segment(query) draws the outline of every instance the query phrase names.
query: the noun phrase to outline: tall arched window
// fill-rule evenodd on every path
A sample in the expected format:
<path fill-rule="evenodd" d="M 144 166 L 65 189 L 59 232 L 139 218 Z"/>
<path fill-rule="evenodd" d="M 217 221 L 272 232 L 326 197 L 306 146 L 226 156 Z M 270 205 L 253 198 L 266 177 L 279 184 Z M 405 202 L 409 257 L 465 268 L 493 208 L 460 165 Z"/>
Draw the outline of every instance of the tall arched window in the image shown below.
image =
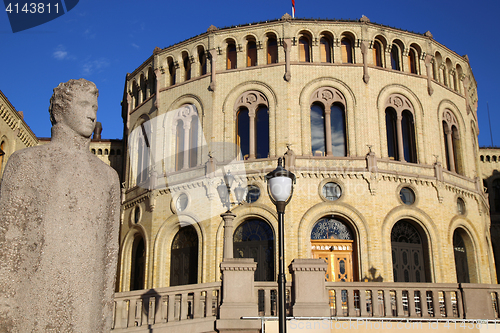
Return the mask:
<path fill-rule="evenodd" d="M 261 105 L 256 113 L 256 117 L 255 121 L 256 125 L 256 158 L 267 158 L 269 155 L 269 135 L 265 135 L 269 132 L 269 112 L 267 107 Z"/>
<path fill-rule="evenodd" d="M 240 147 L 243 159 L 267 158 L 269 154 L 269 105 L 266 96 L 258 91 L 248 91 L 239 96 L 234 107 L 235 112 L 236 130 L 236 137 L 237 143 Z"/>
<path fill-rule="evenodd" d="M 331 44 L 329 39 L 323 36 L 320 40 L 320 54 L 321 62 L 324 63 L 330 63 L 332 62 L 331 55 Z"/>
<path fill-rule="evenodd" d="M 391 159 L 413 163 L 417 163 L 416 137 L 415 136 L 414 110 L 410 101 L 402 95 L 398 94 L 392 94 L 387 100 L 385 109 L 387 142 L 388 152 L 388 157 Z"/>
<path fill-rule="evenodd" d="M 311 140 L 312 156 L 321 156 L 325 155 L 325 145 L 326 141 L 325 126 L 325 120 L 323 106 L 314 103 L 311 107 L 310 121 L 311 123 Z"/>
<path fill-rule="evenodd" d="M 137 175 L 136 184 L 138 185 L 142 183 L 147 180 L 148 176 L 149 168 L 149 144 L 148 137 L 149 133 L 148 128 L 149 123 L 146 122 L 141 123 L 139 128 L 136 129 L 138 134 L 137 147 Z M 102 151 L 100 148 L 98 151 L 98 155 L 102 155 Z"/>
<path fill-rule="evenodd" d="M 191 63 L 189 55 L 185 52 L 183 54 L 184 78 L 185 82 L 186 81 L 191 79 Z"/>
<path fill-rule="evenodd" d="M 227 58 L 227 69 L 236 69 L 237 67 L 237 53 L 236 44 L 233 42 L 228 42 L 227 49 L 226 48 Z"/>
<path fill-rule="evenodd" d="M 175 85 L 176 83 L 176 68 L 174 62 L 172 58 L 168 58 L 168 69 L 170 78 L 169 80 L 170 86 Z"/>
<path fill-rule="evenodd" d="M 469 269 L 467 259 L 467 252 L 465 244 L 460 231 L 456 229 L 453 235 L 453 241 L 454 255 L 456 271 L 457 283 L 470 283 L 469 274 Z"/>
<path fill-rule="evenodd" d="M 0 178 L 1 178 L 3 170 L 4 157 L 6 148 L 5 141 L 2 141 L 0 145 Z"/>
<path fill-rule="evenodd" d="M 247 67 L 256 66 L 257 64 L 257 46 L 255 41 L 251 40 L 247 42 Z"/>
<path fill-rule="evenodd" d="M 273 36 L 269 36 L 267 42 L 267 64 L 278 63 L 278 47 L 276 38 Z"/>
<path fill-rule="evenodd" d="M 407 220 L 400 220 L 393 226 L 391 234 L 393 273 L 394 282 L 430 282 L 430 269 L 428 255 L 428 244 L 427 239 L 420 227 L 411 221 Z"/>
<path fill-rule="evenodd" d="M 250 143 L 250 135 L 249 130 L 250 126 L 249 115 L 248 109 L 242 107 L 237 114 L 237 143 L 240 148 L 243 159 L 249 159 Z"/>
<path fill-rule="evenodd" d="M 418 74 L 417 65 L 418 58 L 415 50 L 411 48 L 408 55 L 408 61 L 409 65 L 410 73 L 417 74 Z"/>
<path fill-rule="evenodd" d="M 346 37 L 345 37 L 341 39 L 341 49 L 342 59 L 342 63 L 353 63 L 353 56 L 352 43 L 350 39 Z"/>
<path fill-rule="evenodd" d="M 397 128 L 396 124 L 397 122 L 397 118 L 396 111 L 392 108 L 386 108 L 386 129 L 387 137 L 388 155 L 390 159 L 399 160 L 399 154 L 398 156 L 399 148 L 398 150 Z"/>
<path fill-rule="evenodd" d="M 309 62 L 311 61 L 310 56 L 310 43 L 308 38 L 304 36 L 303 36 L 299 38 L 299 61 L 302 62 Z"/>
<path fill-rule="evenodd" d="M 495 212 L 500 212 L 500 179 L 495 179 L 492 184 L 493 191 L 492 191 L 494 195 L 493 198 L 492 206 Z"/>
<path fill-rule="evenodd" d="M 358 280 L 358 273 L 356 268 L 357 259 L 355 239 L 355 235 L 349 225 L 340 219 L 333 216 L 319 219 L 315 224 L 311 232 L 311 245 L 313 258 L 324 259 L 328 265 L 327 267 L 326 280 L 333 282 L 352 282 Z"/>
<path fill-rule="evenodd" d="M 412 163 L 417 163 L 416 152 L 415 136 L 413 116 L 411 112 L 406 110 L 402 112 L 402 123 L 403 145 L 404 157 L 405 161 Z"/>
<path fill-rule="evenodd" d="M 142 73 L 140 77 L 139 92 L 139 104 L 144 102 L 146 100 L 147 96 L 147 87 L 145 78 L 143 74 Z"/>
<path fill-rule="evenodd" d="M 130 290 L 141 290 L 145 288 L 145 259 L 146 261 L 145 244 L 143 239 L 141 236 L 137 236 L 134 240 L 132 248 L 131 265 Z"/>
<path fill-rule="evenodd" d="M 379 42 L 381 41 L 375 40 L 373 46 L 373 59 L 374 65 L 379 67 L 383 67 L 383 55 L 382 48 L 383 50 L 381 43 Z"/>
<path fill-rule="evenodd" d="M 446 166 L 449 171 L 453 172 L 462 173 L 462 157 L 460 153 L 460 135 L 458 131 L 458 122 L 454 114 L 450 110 L 446 109 L 443 114 L 443 123 L 442 121 L 443 130 L 444 142 Z"/>
<path fill-rule="evenodd" d="M 199 67 L 200 65 L 199 71 L 200 75 L 205 75 L 207 72 L 207 56 L 205 51 L 202 46 L 199 46 L 198 49 L 198 55 Z"/>
<path fill-rule="evenodd" d="M 181 228 L 177 233 L 172 243 L 171 250 L 170 277 L 170 286 L 174 286 L 198 283 L 198 236 L 196 230 L 191 226 L 187 226 Z"/>
<path fill-rule="evenodd" d="M 175 170 L 178 171 L 182 169 L 184 164 L 184 145 L 185 147 L 184 139 L 185 135 L 184 134 L 184 128 L 182 120 L 177 120 L 176 129 L 176 140 L 175 153 Z"/>
<path fill-rule="evenodd" d="M 148 71 L 148 88 L 149 86 L 148 92 L 149 90 L 148 97 L 149 97 L 155 94 L 156 92 L 156 76 L 152 68 L 150 67 Z"/>
<path fill-rule="evenodd" d="M 311 98 L 311 111 L 310 115 L 311 129 L 311 148 L 313 156 L 347 156 L 347 146 L 346 123 L 345 106 L 346 102 L 344 97 L 337 89 L 324 87 L 319 89 L 314 92 Z"/>
<path fill-rule="evenodd" d="M 254 281 L 275 281 L 274 259 L 275 255 L 274 240 L 274 232 L 267 222 L 259 219 L 251 219 L 246 221 L 236 228 L 233 237 L 233 254 L 234 258 L 253 258 L 257 263 L 257 268 L 254 274 Z"/>
<path fill-rule="evenodd" d="M 400 51 L 398 46 L 394 44 L 393 44 L 391 48 L 391 54 L 390 52 L 391 58 L 391 68 L 394 70 L 401 70 L 400 61 Z"/>

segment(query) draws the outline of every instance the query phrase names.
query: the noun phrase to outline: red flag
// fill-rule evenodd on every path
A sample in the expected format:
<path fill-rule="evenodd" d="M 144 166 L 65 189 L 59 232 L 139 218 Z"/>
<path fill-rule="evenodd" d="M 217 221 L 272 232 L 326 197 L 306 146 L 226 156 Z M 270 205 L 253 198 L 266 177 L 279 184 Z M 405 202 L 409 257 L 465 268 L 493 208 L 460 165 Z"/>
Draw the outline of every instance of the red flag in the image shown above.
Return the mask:
<path fill-rule="evenodd" d="M 295 13 L 295 0 L 292 0 L 292 16 L 294 19 Z"/>

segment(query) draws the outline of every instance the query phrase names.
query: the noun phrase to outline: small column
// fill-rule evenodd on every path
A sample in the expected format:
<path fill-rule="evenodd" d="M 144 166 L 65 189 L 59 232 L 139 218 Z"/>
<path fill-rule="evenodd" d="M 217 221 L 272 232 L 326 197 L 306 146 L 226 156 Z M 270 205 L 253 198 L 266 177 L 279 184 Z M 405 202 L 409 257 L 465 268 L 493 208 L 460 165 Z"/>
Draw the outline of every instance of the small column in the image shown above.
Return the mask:
<path fill-rule="evenodd" d="M 401 124 L 402 120 L 402 115 L 399 113 L 398 112 L 396 124 L 397 131 L 398 149 L 399 161 L 405 161 L 404 156 L 403 137 L 402 132 L 402 128 Z"/>
<path fill-rule="evenodd" d="M 331 109 L 325 109 L 325 136 L 326 156 L 332 156 L 333 152 L 332 151 L 332 143 L 331 122 Z"/>
<path fill-rule="evenodd" d="M 327 270 L 327 263 L 322 259 L 294 259 L 291 264 L 293 279 L 293 289 L 295 298 L 292 310 L 293 316 L 314 317 L 330 317 L 330 312 L 328 294 L 325 284 L 325 274 Z M 337 317 L 341 311 L 341 307 L 337 309 Z M 340 292 L 336 296 L 338 300 L 341 297 Z"/>
<path fill-rule="evenodd" d="M 216 87 L 216 67 L 217 53 L 216 49 L 213 49 L 209 50 L 210 58 L 211 80 L 210 87 L 209 85 L 210 90 L 215 91 Z"/>
<path fill-rule="evenodd" d="M 250 127 L 249 132 L 249 159 L 255 159 L 256 143 L 255 127 L 255 122 L 256 110 L 249 110 L 249 123 Z"/>
<path fill-rule="evenodd" d="M 285 72 L 284 79 L 289 82 L 290 82 L 291 76 L 290 59 L 290 55 L 292 44 L 291 38 L 285 38 L 283 41 L 283 45 L 285 52 Z"/>
<path fill-rule="evenodd" d="M 190 128 L 191 124 L 189 123 L 188 123 L 183 126 L 184 130 L 184 138 L 183 165 L 183 169 L 185 169 L 189 168 L 189 150 L 190 144 L 189 140 Z"/>
<path fill-rule="evenodd" d="M 224 239 L 223 258 L 226 259 L 232 259 L 233 257 L 233 220 L 237 216 L 229 211 L 220 215 L 223 219 L 224 223 Z"/>
<path fill-rule="evenodd" d="M 362 41 L 361 44 L 361 51 L 363 59 L 363 81 L 367 84 L 369 81 L 370 77 L 368 73 L 368 68 L 367 64 L 368 60 L 367 54 L 369 50 L 369 46 L 367 41 Z"/>

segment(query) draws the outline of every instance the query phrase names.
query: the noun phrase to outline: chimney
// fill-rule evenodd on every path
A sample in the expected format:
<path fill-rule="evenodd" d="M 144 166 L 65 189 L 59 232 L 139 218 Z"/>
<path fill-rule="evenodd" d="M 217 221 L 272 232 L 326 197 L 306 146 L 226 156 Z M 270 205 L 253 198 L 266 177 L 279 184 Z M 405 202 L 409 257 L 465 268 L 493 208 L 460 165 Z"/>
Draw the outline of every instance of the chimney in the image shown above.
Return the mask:
<path fill-rule="evenodd" d="M 101 140 L 102 124 L 100 122 L 96 122 L 95 128 L 93 134 L 93 139 L 96 140 Z"/>

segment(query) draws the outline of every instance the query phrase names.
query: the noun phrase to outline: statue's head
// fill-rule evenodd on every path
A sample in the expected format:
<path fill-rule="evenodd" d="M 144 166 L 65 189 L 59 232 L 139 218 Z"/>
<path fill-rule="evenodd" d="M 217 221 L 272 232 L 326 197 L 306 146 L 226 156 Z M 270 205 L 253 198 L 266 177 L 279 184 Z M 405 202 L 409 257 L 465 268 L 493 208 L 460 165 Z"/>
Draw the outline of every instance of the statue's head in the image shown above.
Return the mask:
<path fill-rule="evenodd" d="M 96 121 L 97 102 L 98 90 L 93 82 L 82 79 L 76 80 L 72 79 L 65 83 L 61 83 L 53 90 L 54 92 L 50 100 L 49 112 L 52 125 L 60 124 L 68 127 L 78 134 L 85 137 L 90 137 L 94 129 Z"/>

